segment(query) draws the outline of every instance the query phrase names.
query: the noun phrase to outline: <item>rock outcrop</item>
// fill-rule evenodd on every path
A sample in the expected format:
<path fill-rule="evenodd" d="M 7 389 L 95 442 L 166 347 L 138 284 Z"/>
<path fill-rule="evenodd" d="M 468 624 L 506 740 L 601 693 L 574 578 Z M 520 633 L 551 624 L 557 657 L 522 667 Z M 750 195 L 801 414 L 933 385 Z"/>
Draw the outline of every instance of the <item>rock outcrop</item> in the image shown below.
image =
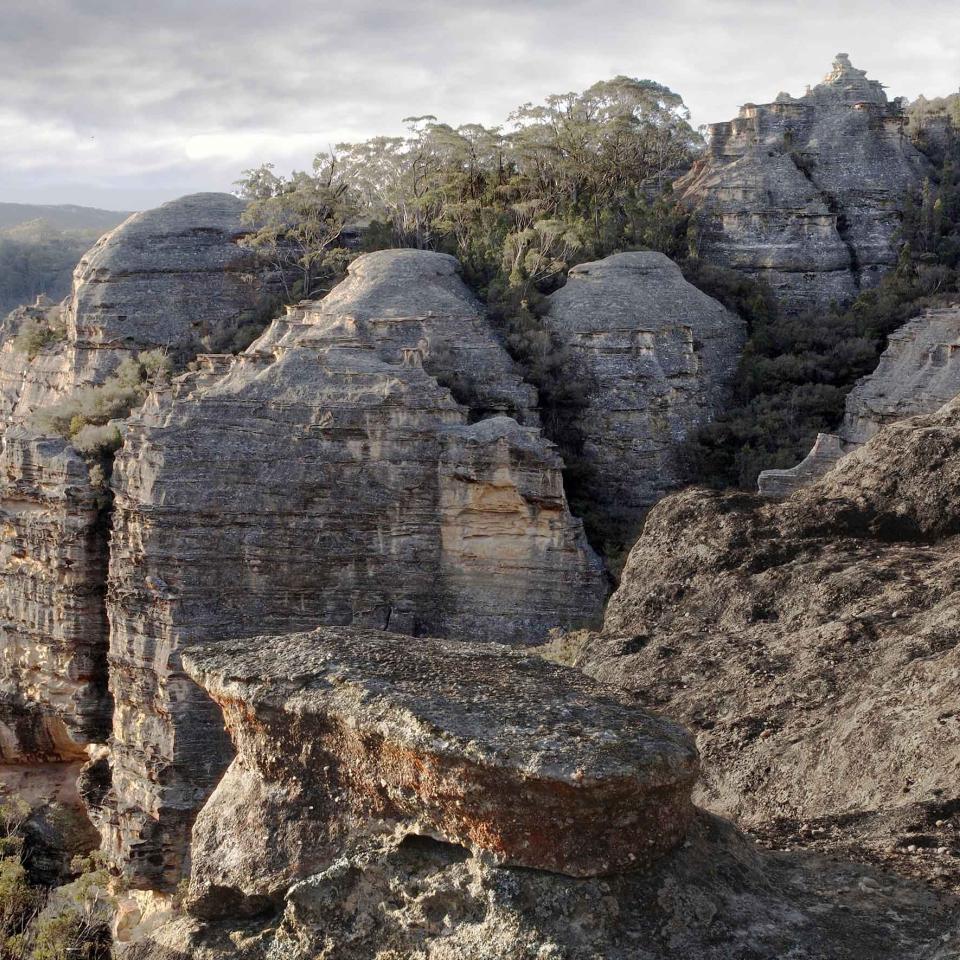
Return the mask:
<path fill-rule="evenodd" d="M 773 103 L 744 105 L 737 120 L 711 125 L 708 155 L 674 186 L 679 199 L 696 214 L 700 229 L 700 253 L 707 261 L 735 269 L 767 283 L 788 311 L 824 308 L 833 301 L 843 304 L 877 282 L 883 272 L 896 262 L 895 238 L 904 199 L 928 171 L 929 163 L 907 138 L 899 106 L 888 102 L 880 82 L 867 80 L 864 72 L 853 67 L 846 54 L 839 54 L 824 81 L 797 99 L 782 92 Z"/>
<path fill-rule="evenodd" d="M 698 770 L 690 735 L 578 673 L 499 645 L 427 639 L 345 628 L 324 628 L 313 632 L 200 647 L 183 655 L 187 671 L 221 706 L 238 755 L 195 822 L 191 850 L 191 910 L 204 916 L 255 913 L 281 900 L 292 884 L 331 867 L 354 846 L 375 836 L 417 834 L 488 853 L 494 861 L 575 876 L 606 875 L 649 865 L 682 840 L 694 812 L 689 797 Z"/>
<path fill-rule="evenodd" d="M 573 425 L 583 438 L 583 459 L 590 472 L 591 497 L 617 514 L 616 519 L 633 527 L 646 509 L 679 484 L 679 466 L 673 461 L 678 444 L 689 432 L 718 414 L 728 398 L 746 334 L 743 321 L 685 280 L 678 266 L 660 252 L 630 252 L 572 268 L 565 286 L 549 297 L 544 322 L 570 358 L 569 377 L 582 386 L 586 400 Z"/>
<path fill-rule="evenodd" d="M 662 501 L 650 515 L 607 611 L 603 634 L 585 639 L 577 660 L 592 676 L 627 686 L 651 706 L 696 728 L 707 775 L 699 798 L 714 809 L 759 829 L 784 830 L 790 842 L 822 841 L 833 848 L 860 847 L 860 856 L 884 857 L 960 887 L 960 850 L 952 817 L 960 808 L 960 648 L 955 624 L 960 616 L 960 405 L 955 402 L 938 413 L 890 424 L 820 480 L 780 504 L 745 495 L 688 491 Z"/>
<path fill-rule="evenodd" d="M 522 384 L 445 255 L 414 251 L 386 251 L 356 260 L 349 279 L 322 304 L 291 311 L 240 357 L 207 357 L 205 369 L 181 378 L 167 395 L 155 394 L 129 426 L 114 472 L 115 501 L 108 599 L 114 716 L 113 788 L 101 815 L 108 847 L 142 885 L 177 883 L 190 820 L 231 760 L 218 709 L 183 673 L 179 650 L 191 644 L 308 629 L 324 623 L 516 643 L 534 642 L 551 628 L 597 621 L 607 589 L 602 569 L 565 502 L 559 457 L 537 430 L 502 415 L 475 422 L 440 381 L 469 369 L 463 398 L 480 411 L 507 405 L 529 418 L 530 390 Z"/>
<path fill-rule="evenodd" d="M 207 341 L 225 345 L 270 293 L 270 279 L 257 269 L 252 254 L 237 243 L 247 230 L 240 218 L 245 202 L 229 194 L 206 193 L 187 196 L 134 216 L 100 239 L 75 268 L 72 296 L 62 307 L 65 335 L 39 352 L 33 359 L 16 348 L 13 338 L 27 314 L 8 325 L 0 353 L 0 422 L 7 424 L 51 403 L 80 386 L 101 383 L 126 356 L 157 347 L 192 358 Z"/>
<path fill-rule="evenodd" d="M 198 647 L 185 653 L 186 670 L 222 705 L 238 756 L 195 822 L 191 852 L 192 872 L 185 913 L 157 923 L 157 912 L 126 930 L 129 960 L 242 960 L 395 957 L 519 960 L 532 957 L 668 960 L 682 955 L 717 960 L 790 955 L 801 960 L 933 957 L 956 941 L 956 898 L 865 866 L 760 850 L 725 822 L 690 808 L 689 793 L 698 764 L 687 733 L 639 709 L 633 698 L 535 657 L 490 644 L 420 639 L 354 629 L 328 628 L 308 634 Z"/>
<path fill-rule="evenodd" d="M 930 309 L 907 323 L 889 337 L 889 343 L 875 371 L 858 382 L 847 398 L 844 419 L 836 435 L 821 434 L 808 457 L 793 469 L 763 471 L 758 478 L 759 491 L 766 496 L 779 497 L 786 496 L 832 469 L 842 456 L 856 449 L 877 433 L 884 425 L 916 415 L 935 412 L 960 393 L 960 303 L 942 308 Z"/>
<path fill-rule="evenodd" d="M 108 527 L 101 512 L 103 491 L 91 486 L 87 465 L 63 439 L 39 438 L 21 428 L 10 428 L 3 438 L 0 467 L 3 496 L 0 506 L 0 758 L 4 763 L 65 761 L 85 758 L 84 748 L 91 743 L 105 741 L 109 731 L 111 704 L 107 688 L 107 624 L 104 596 L 106 579 Z"/>

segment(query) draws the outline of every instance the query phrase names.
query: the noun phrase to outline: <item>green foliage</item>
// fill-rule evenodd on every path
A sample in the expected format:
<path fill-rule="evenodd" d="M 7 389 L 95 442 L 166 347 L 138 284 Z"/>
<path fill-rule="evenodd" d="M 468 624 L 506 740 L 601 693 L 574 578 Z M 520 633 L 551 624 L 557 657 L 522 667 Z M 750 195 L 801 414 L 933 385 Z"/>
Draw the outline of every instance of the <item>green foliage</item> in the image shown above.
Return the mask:
<path fill-rule="evenodd" d="M 0 959 L 5 960 L 108 960 L 111 955 L 109 922 L 110 910 L 114 900 L 109 890 L 115 883 L 108 873 L 102 856 L 97 853 L 74 859 L 72 867 L 76 880 L 53 891 L 32 885 L 21 858 L 23 854 L 23 828 L 30 814 L 30 806 L 20 797 L 7 797 L 0 805 L 0 830 L 4 854 L 0 862 Z"/>
<path fill-rule="evenodd" d="M 110 421 L 124 419 L 142 403 L 150 389 L 167 381 L 172 373 L 172 362 L 164 350 L 154 349 L 123 360 L 109 380 L 98 386 L 81 388 L 54 404 L 35 412 L 33 419 L 37 427 L 46 432 L 56 434 L 70 440 L 79 453 L 92 460 L 108 456 L 121 446 L 122 440 L 119 430 Z"/>
<path fill-rule="evenodd" d="M 60 300 L 69 294 L 73 271 L 83 255 L 97 239 L 97 234 L 88 232 L 66 233 L 38 224 L 34 230 L 25 229 L 33 225 L 26 225 L 0 232 L 0 317 L 22 304 L 31 303 L 42 293 L 54 300 Z"/>
<path fill-rule="evenodd" d="M 66 324 L 59 306 L 49 308 L 42 316 L 28 316 L 21 324 L 13 342 L 14 349 L 26 355 L 31 361 L 48 346 L 64 341 L 67 335 Z"/>
<path fill-rule="evenodd" d="M 652 81 L 617 77 L 581 92 L 549 97 L 541 104 L 521 105 L 507 120 L 508 129 L 469 124 L 454 128 L 430 116 L 406 118 L 407 135 L 338 145 L 334 154 L 317 156 L 313 176 L 296 172 L 289 180 L 275 177 L 270 165 L 246 172 L 240 191 L 252 201 L 247 216 L 262 232 L 248 242 L 273 254 L 283 251 L 283 231 L 307 216 L 312 204 L 292 212 L 286 200 L 297 193 L 320 198 L 314 220 L 325 227 L 312 232 L 309 245 L 321 264 L 338 249 L 348 213 L 362 226 L 359 245 L 364 251 L 397 246 L 449 252 L 460 259 L 465 280 L 484 298 L 510 352 L 539 391 L 544 429 L 563 451 L 569 492 L 596 542 L 614 542 L 617 525 L 591 498 L 592 481 L 575 421 L 585 402 L 584 385 L 567 375 L 568 355 L 544 327 L 539 312 L 544 296 L 562 284 L 571 265 L 626 249 L 658 249 L 679 260 L 696 251 L 696 230 L 670 197 L 669 180 L 676 170 L 689 164 L 703 141 L 690 125 L 680 96 Z M 459 374 L 446 383 L 458 400 L 469 405 L 473 391 L 468 377 Z M 289 246 L 299 257 L 306 247 L 294 243 Z"/>
<path fill-rule="evenodd" d="M 295 170 L 288 178 L 274 174 L 272 163 L 246 171 L 237 185 L 249 202 L 242 218 L 252 229 L 242 242 L 273 267 L 284 288 L 287 302 L 320 295 L 343 274 L 347 254 L 339 247 L 346 220 L 354 214 L 353 192 L 340 176 L 335 158 L 317 157 L 313 174 Z"/>

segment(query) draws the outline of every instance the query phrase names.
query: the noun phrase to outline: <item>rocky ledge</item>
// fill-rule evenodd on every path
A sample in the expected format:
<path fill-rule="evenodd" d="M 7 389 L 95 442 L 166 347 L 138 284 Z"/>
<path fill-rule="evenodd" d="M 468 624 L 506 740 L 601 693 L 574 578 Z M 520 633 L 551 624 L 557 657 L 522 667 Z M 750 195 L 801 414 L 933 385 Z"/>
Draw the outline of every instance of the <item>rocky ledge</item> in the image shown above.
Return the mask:
<path fill-rule="evenodd" d="M 955 401 L 937 413 L 890 424 L 821 479 L 780 504 L 743 494 L 690 490 L 663 500 L 651 513 L 607 610 L 603 634 L 587 638 L 576 660 L 593 676 L 634 691 L 645 703 L 697 730 L 706 775 L 697 800 L 785 843 L 849 850 L 862 859 L 881 858 L 960 890 L 960 792 L 960 648 L 956 626 L 960 616 L 960 403 Z"/>
<path fill-rule="evenodd" d="M 215 645 L 186 652 L 185 669 L 220 705 L 238 755 L 195 822 L 191 852 L 194 913 L 237 911 L 237 894 L 253 906 L 284 892 L 293 882 L 330 866 L 365 834 L 421 834 L 490 854 L 494 861 L 579 876 L 602 875 L 649 865 L 683 838 L 694 811 L 689 797 L 699 766 L 691 738 L 680 727 L 653 717 L 630 700 L 573 671 L 498 645 L 419 638 L 341 628 L 323 628 L 313 632 Z"/>

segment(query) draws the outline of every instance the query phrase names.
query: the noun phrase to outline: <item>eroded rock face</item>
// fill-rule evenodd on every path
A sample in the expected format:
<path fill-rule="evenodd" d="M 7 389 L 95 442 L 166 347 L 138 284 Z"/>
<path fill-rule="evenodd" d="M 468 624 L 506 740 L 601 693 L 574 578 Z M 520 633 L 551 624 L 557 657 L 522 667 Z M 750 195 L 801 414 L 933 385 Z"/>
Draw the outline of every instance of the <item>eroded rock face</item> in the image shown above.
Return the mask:
<path fill-rule="evenodd" d="M 745 957 L 868 960 L 947 957 L 957 944 L 956 899 L 861 864 L 842 863 L 802 853 L 769 854 L 719 819 L 698 814 L 683 845 L 649 868 L 601 878 L 573 878 L 547 872 L 496 865 L 487 857 L 423 837 L 387 840 L 342 857 L 325 870 L 291 887 L 282 914 L 245 920 L 236 914 L 218 923 L 186 916 L 153 930 L 124 954 L 131 960 L 315 960 L 319 957 L 364 960 L 377 956 L 453 960 L 528 960 L 532 957 L 577 960 L 671 960 L 689 956 L 704 960 L 741 960 Z"/>
<path fill-rule="evenodd" d="M 631 251 L 572 268 L 566 285 L 551 296 L 544 322 L 571 355 L 570 376 L 583 385 L 586 402 L 575 423 L 584 438 L 584 458 L 593 470 L 591 487 L 599 504 L 613 505 L 629 522 L 679 483 L 679 470 L 673 459 L 677 446 L 693 428 L 710 420 L 727 400 L 745 337 L 744 322 L 684 279 L 678 266 L 661 253 Z"/>
<path fill-rule="evenodd" d="M 904 121 L 879 84 L 852 66 L 846 54 L 839 54 L 824 81 L 798 99 L 782 92 L 772 104 L 745 104 L 736 120 L 711 126 L 709 153 L 676 186 L 677 197 L 697 214 L 701 230 L 700 253 L 707 260 L 742 271 L 769 284 L 783 306 L 792 311 L 824 307 L 834 300 L 842 304 L 877 282 L 882 273 L 896 262 L 895 240 L 903 200 L 928 171 L 929 163 L 905 136 Z"/>
<path fill-rule="evenodd" d="M 106 578 L 108 525 L 102 513 L 104 493 L 91 485 L 86 464 L 64 440 L 40 437 L 25 428 L 13 427 L 4 434 L 0 463 L 3 495 L 0 505 L 0 690 L 4 715 L 0 720 L 0 758 L 4 763 L 70 760 L 83 757 L 86 744 L 105 741 L 109 730 L 111 702 L 107 689 L 107 624 L 104 596 Z"/>
<path fill-rule="evenodd" d="M 344 286 L 326 306 L 306 307 L 277 322 L 243 356 L 208 358 L 206 370 L 182 378 L 168 395 L 156 395 L 131 423 L 114 473 L 115 505 L 109 596 L 114 727 L 113 788 L 102 816 L 109 848 L 143 886 L 177 884 L 191 818 L 224 771 L 231 754 L 217 708 L 183 673 L 179 651 L 184 645 L 305 629 L 324 623 L 518 643 L 537 641 L 552 627 L 596 621 L 606 592 L 602 569 L 565 502 L 558 454 L 536 429 L 502 416 L 471 423 L 469 413 L 428 368 L 439 353 L 447 372 L 469 362 L 480 377 L 468 398 L 481 410 L 511 399 L 521 408 L 530 398 L 501 347 L 480 325 L 478 311 L 444 255 L 398 250 L 358 260 Z"/>
<path fill-rule="evenodd" d="M 522 380 L 520 373 L 494 334 L 482 306 L 461 281 L 458 262 L 451 256 L 411 250 L 390 250 L 364 255 L 350 265 L 347 278 L 321 301 L 292 310 L 285 324 L 278 324 L 255 348 L 260 351 L 293 342 L 362 346 L 374 349 L 380 358 L 391 363 L 419 363 L 477 417 L 505 414 L 524 424 L 538 426 L 536 390 Z"/>
<path fill-rule="evenodd" d="M 135 214 L 97 242 L 76 267 L 71 297 L 63 306 L 67 337 L 43 350 L 33 359 L 15 349 L 12 340 L 17 324 L 9 325 L 0 352 L 0 413 L 7 424 L 51 403 L 81 386 L 100 383 L 129 355 L 157 347 L 191 356 L 200 349 L 204 338 L 227 341 L 269 291 L 268 279 L 256 267 L 251 253 L 237 244 L 246 230 L 239 219 L 245 202 L 228 194 L 206 193 L 186 196 L 146 212 Z"/>
<path fill-rule="evenodd" d="M 820 435 L 810 455 L 799 466 L 785 470 L 763 470 L 758 479 L 759 493 L 775 497 L 786 496 L 829 471 L 843 455 L 856 449 L 876 434 L 884 425 L 920 414 L 933 413 L 960 393 L 960 304 L 926 311 L 905 324 L 889 337 L 889 343 L 875 371 L 858 382 L 847 398 L 844 419 L 836 435 Z"/>
<path fill-rule="evenodd" d="M 195 822 L 191 851 L 193 908 L 203 915 L 232 912 L 278 899 L 294 882 L 328 867 L 365 836 L 422 833 L 491 855 L 495 861 L 577 876 L 603 875 L 648 865 L 682 839 L 694 811 L 688 797 L 697 773 L 697 757 L 687 733 L 573 671 L 499 645 L 417 638 L 344 628 L 325 628 L 312 632 L 187 649 L 184 656 L 187 671 L 221 706 L 238 755 Z"/>
<path fill-rule="evenodd" d="M 787 832 L 811 823 L 834 848 L 868 847 L 871 856 L 909 859 L 910 844 L 934 851 L 908 868 L 948 877 L 958 861 L 935 854 L 956 844 L 949 814 L 957 809 L 960 766 L 960 649 L 955 625 L 960 614 L 960 409 L 955 402 L 938 413 L 889 425 L 822 479 L 778 505 L 745 495 L 688 491 L 662 501 L 651 514 L 607 611 L 603 635 L 588 639 L 578 661 L 594 676 L 634 690 L 651 706 L 697 729 L 706 773 L 701 800 L 758 828 L 782 824 Z"/>
<path fill-rule="evenodd" d="M 118 362 L 113 354 L 159 347 L 175 350 L 190 346 L 208 334 L 227 334 L 241 324 L 241 314 L 255 306 L 259 291 L 252 254 L 237 244 L 247 229 L 239 222 L 246 203 L 230 194 L 202 193 L 183 197 L 146 212 L 136 214 L 103 238 L 84 256 L 77 268 L 68 317 L 70 339 L 73 349 L 73 373 L 78 382 L 100 381 Z"/>

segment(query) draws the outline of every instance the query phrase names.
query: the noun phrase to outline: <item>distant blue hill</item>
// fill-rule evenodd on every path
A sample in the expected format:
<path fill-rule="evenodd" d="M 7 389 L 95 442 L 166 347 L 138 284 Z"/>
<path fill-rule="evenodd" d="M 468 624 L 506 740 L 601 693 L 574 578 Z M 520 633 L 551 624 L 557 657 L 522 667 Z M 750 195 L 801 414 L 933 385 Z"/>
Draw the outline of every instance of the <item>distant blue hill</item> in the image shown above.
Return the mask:
<path fill-rule="evenodd" d="M 128 217 L 130 212 L 104 210 L 74 205 L 46 205 L 11 203 L 0 202 L 0 232 L 33 221 L 42 220 L 55 229 L 66 232 L 81 231 L 85 233 L 93 231 L 99 234 L 112 229 Z"/>

